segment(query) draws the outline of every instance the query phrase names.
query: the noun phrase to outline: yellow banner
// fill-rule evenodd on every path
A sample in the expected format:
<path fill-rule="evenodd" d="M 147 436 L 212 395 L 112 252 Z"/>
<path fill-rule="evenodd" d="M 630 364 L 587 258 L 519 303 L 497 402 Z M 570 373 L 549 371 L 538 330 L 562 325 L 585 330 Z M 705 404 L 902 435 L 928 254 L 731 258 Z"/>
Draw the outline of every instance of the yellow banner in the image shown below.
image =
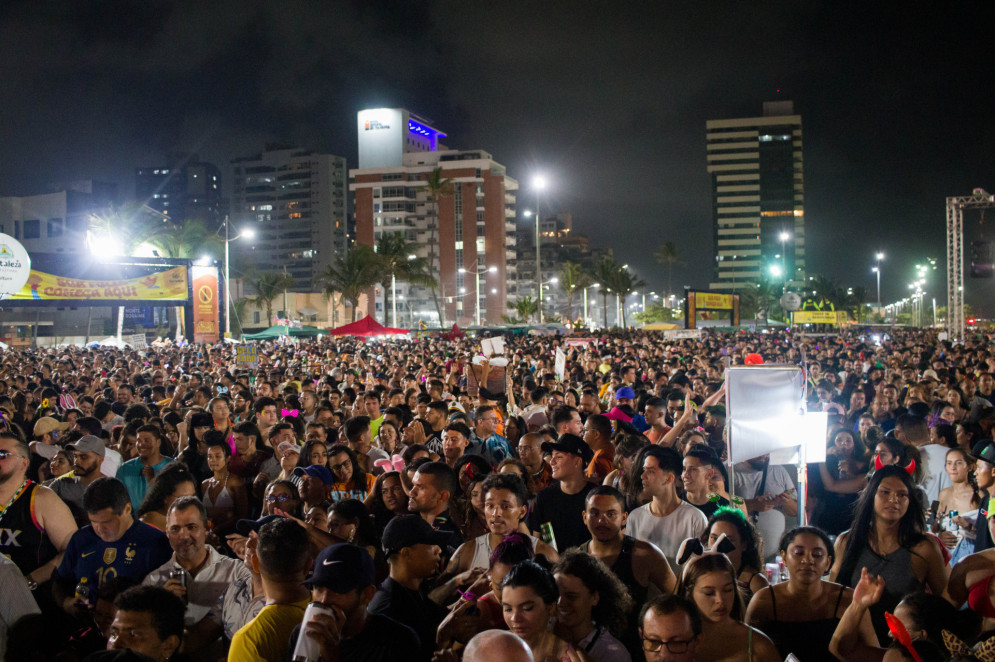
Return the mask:
<path fill-rule="evenodd" d="M 84 280 L 60 276 L 32 270 L 25 286 L 11 298 L 17 300 L 122 300 L 187 301 L 188 297 L 187 267 L 179 266 L 167 270 L 135 278 L 116 280 Z"/>
<path fill-rule="evenodd" d="M 698 309 L 708 309 L 731 310 L 733 307 L 733 295 L 701 292 L 695 292 L 695 307 Z"/>
<path fill-rule="evenodd" d="M 815 324 L 819 323 L 832 324 L 841 324 L 847 320 L 847 314 L 843 311 L 797 311 L 792 313 L 792 319 L 794 324 Z"/>

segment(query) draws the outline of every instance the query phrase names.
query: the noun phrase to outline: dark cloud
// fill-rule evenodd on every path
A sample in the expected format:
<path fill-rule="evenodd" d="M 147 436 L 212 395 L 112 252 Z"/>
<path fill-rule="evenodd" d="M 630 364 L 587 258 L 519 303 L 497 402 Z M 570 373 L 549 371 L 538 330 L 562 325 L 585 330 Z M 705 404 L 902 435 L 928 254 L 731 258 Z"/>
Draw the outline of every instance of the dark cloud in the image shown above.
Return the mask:
<path fill-rule="evenodd" d="M 528 184 L 533 172 L 544 171 L 552 184 L 541 200 L 544 210 L 572 211 L 578 230 L 611 247 L 656 287 L 664 286 L 663 268 L 653 263 L 651 249 L 664 240 L 675 240 L 687 262 L 675 269 L 674 283 L 704 285 L 711 275 L 711 213 L 704 147 L 705 120 L 758 114 L 763 100 L 793 99 L 804 123 L 807 238 L 810 269 L 871 289 L 871 253 L 882 247 L 895 256 L 885 271 L 886 298 L 898 296 L 917 259 L 944 256 L 944 197 L 969 193 L 974 186 L 994 187 L 991 153 L 995 152 L 991 87 L 986 80 L 993 6 L 984 4 L 914 8 L 886 3 L 578 3 L 374 2 L 152 1 L 10 2 L 0 6 L 0 192 L 24 191 L 52 181 L 90 177 L 129 182 L 134 167 L 158 161 L 168 151 L 195 151 L 223 166 L 231 158 L 257 151 L 268 141 L 291 142 L 356 159 L 355 112 L 362 107 L 402 106 L 434 120 L 456 148 L 486 148 L 522 182 L 519 207 L 535 206 Z M 944 296 L 940 281 L 928 288 Z"/>

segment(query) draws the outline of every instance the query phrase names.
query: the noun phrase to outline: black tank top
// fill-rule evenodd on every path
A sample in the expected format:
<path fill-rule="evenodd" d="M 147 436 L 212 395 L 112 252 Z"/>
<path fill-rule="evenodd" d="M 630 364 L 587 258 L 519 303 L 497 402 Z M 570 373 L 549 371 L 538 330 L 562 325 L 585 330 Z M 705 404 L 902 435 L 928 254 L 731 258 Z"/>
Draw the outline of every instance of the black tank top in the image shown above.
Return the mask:
<path fill-rule="evenodd" d="M 782 621 L 777 618 L 774 586 L 771 586 L 771 596 L 773 620 L 761 624 L 760 629 L 773 641 L 783 659 L 791 652 L 802 662 L 838 662 L 837 658 L 829 651 L 829 645 L 840 620 L 838 613 L 844 590 L 841 586 L 832 617 L 810 621 Z"/>
<path fill-rule="evenodd" d="M 635 577 L 633 569 L 633 553 L 635 545 L 635 538 L 624 534 L 620 551 L 615 561 L 609 570 L 628 588 L 634 604 L 640 606 L 645 603 L 649 588 L 641 585 Z M 590 540 L 583 545 L 583 550 L 590 553 Z"/>
<path fill-rule="evenodd" d="M 34 514 L 34 499 L 39 485 L 29 481 L 22 492 L 0 517 L 0 552 L 12 560 L 23 574 L 30 573 L 56 556 L 57 551 L 45 533 L 39 526 Z"/>

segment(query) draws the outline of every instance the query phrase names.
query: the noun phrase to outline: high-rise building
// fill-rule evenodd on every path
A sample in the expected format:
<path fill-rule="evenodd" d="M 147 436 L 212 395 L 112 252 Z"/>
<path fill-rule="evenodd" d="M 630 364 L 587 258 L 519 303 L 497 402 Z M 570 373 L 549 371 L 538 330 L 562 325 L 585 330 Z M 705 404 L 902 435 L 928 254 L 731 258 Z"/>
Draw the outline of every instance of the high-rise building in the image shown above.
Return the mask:
<path fill-rule="evenodd" d="M 181 224 L 189 219 L 201 220 L 207 228 L 213 230 L 219 227 L 222 220 L 221 200 L 222 195 L 220 170 L 213 164 L 199 161 L 198 155 L 174 154 L 167 157 L 165 165 L 137 168 L 135 174 L 135 186 L 136 198 L 151 208 L 173 219 L 176 223 Z"/>
<path fill-rule="evenodd" d="M 106 214 L 116 202 L 117 185 L 87 180 L 71 183 L 57 191 L 35 195 L 12 197 L 0 197 L 0 233 L 8 234 L 21 242 L 29 253 L 42 253 L 81 252 L 87 250 L 86 240 L 92 214 Z"/>
<path fill-rule="evenodd" d="M 404 109 L 377 109 L 358 112 L 359 168 L 350 171 L 350 189 L 355 197 L 356 243 L 374 246 L 382 233 L 402 232 L 419 257 L 427 259 L 430 273 L 438 279 L 438 290 L 435 297 L 430 289 L 398 282 L 398 325 L 415 326 L 420 320 L 429 325 L 469 324 L 476 320 L 476 305 L 480 306 L 480 323 L 500 324 L 516 279 L 515 226 L 515 194 L 519 183 L 506 175 L 506 169 L 483 150 L 451 150 L 438 143 L 446 135 Z M 439 196 L 437 203 L 430 198 L 425 182 L 438 167 L 442 178 L 452 183 L 452 194 Z M 392 304 L 384 291 L 371 299 L 369 312 L 384 320 L 383 311 Z"/>
<path fill-rule="evenodd" d="M 295 281 L 294 291 L 314 292 L 322 290 L 321 274 L 336 256 L 347 249 L 346 158 L 334 155 L 317 153 L 306 150 L 273 146 L 260 154 L 236 159 L 231 162 L 230 220 L 233 231 L 251 227 L 256 232 L 253 238 L 232 242 L 233 278 L 238 265 L 239 276 L 255 273 L 286 271 Z"/>
<path fill-rule="evenodd" d="M 712 179 L 713 225 L 715 265 L 711 287 L 715 289 L 739 289 L 765 279 L 775 282 L 800 283 L 805 277 L 804 193 L 801 116 L 794 114 L 792 101 L 764 102 L 762 117 L 715 120 L 706 121 L 708 172 Z"/>

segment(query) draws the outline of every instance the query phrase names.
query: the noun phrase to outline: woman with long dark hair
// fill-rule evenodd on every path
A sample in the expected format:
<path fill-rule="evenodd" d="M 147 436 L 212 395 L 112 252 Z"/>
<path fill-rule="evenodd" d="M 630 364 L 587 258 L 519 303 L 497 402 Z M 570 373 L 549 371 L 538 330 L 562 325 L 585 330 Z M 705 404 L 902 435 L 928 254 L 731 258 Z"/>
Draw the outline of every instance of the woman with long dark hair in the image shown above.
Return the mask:
<path fill-rule="evenodd" d="M 977 485 L 973 470 L 973 459 L 964 451 L 958 447 L 947 451 L 945 462 L 945 470 L 951 481 L 951 486 L 941 490 L 939 494 L 939 508 L 937 512 L 938 521 L 950 520 L 939 535 L 942 542 L 952 553 L 951 566 L 955 565 L 959 560 L 973 553 L 976 536 L 975 523 L 981 503 L 982 493 Z"/>
<path fill-rule="evenodd" d="M 199 484 L 195 475 L 185 466 L 179 463 L 171 463 L 161 470 L 154 478 L 137 513 L 138 519 L 159 529 L 164 531 L 166 527 L 166 516 L 169 506 L 178 498 L 182 496 L 193 496 L 198 497 L 198 488 Z"/>
<path fill-rule="evenodd" d="M 789 573 L 789 580 L 759 591 L 749 603 L 746 620 L 749 624 L 760 629 L 771 638 L 783 658 L 792 653 L 803 662 L 835 662 L 837 658 L 830 653 L 828 648 L 842 615 L 851 602 L 853 590 L 824 580 L 835 559 L 832 542 L 826 533 L 815 527 L 795 527 L 782 537 L 779 548 Z M 859 640 L 868 646 L 877 646 L 878 642 L 869 617 L 865 614 L 860 623 Z"/>
<path fill-rule="evenodd" d="M 693 602 L 702 616 L 702 638 L 694 658 L 699 662 L 775 662 L 781 659 L 776 648 L 767 636 L 742 622 L 745 610 L 737 585 L 735 570 L 727 557 L 720 553 L 707 553 L 689 561 L 685 568 L 677 592 Z"/>
<path fill-rule="evenodd" d="M 510 631 L 524 640 L 537 660 L 560 660 L 570 645 L 549 629 L 549 623 L 556 612 L 559 593 L 555 580 L 550 572 L 534 561 L 528 560 L 514 565 L 501 582 L 501 596 L 504 619 Z"/>
<path fill-rule="evenodd" d="M 726 553 L 736 572 L 738 586 L 745 602 L 749 603 L 754 594 L 770 584 L 762 572 L 764 566 L 763 542 L 755 526 L 738 508 L 720 507 L 709 519 L 706 528 L 701 537 L 701 541 L 706 548 L 712 548 L 723 533 L 736 548 Z"/>
<path fill-rule="evenodd" d="M 408 499 L 404 491 L 398 471 L 387 471 L 376 478 L 373 489 L 367 498 L 366 505 L 372 515 L 378 535 L 382 535 L 387 523 L 397 515 L 407 514 Z"/>
<path fill-rule="evenodd" d="M 868 452 L 860 437 L 845 429 L 841 429 L 833 436 L 825 463 L 818 465 L 825 492 L 821 494 L 813 516 L 813 524 L 831 535 L 836 535 L 845 529 L 851 520 L 853 508 L 860 492 L 866 485 L 866 475 L 869 469 Z"/>
<path fill-rule="evenodd" d="M 629 653 L 620 641 L 625 635 L 628 615 L 632 612 L 633 604 L 627 588 L 601 561 L 582 551 L 570 550 L 554 566 L 552 571 L 559 591 L 555 632 L 563 639 L 571 643 L 576 649 L 584 651 L 593 662 L 624 662 L 630 659 Z"/>
<path fill-rule="evenodd" d="M 906 468 L 894 464 L 877 469 L 856 503 L 854 519 L 851 528 L 839 536 L 835 544 L 836 559 L 829 579 L 850 587 L 856 587 L 864 568 L 886 581 L 883 597 L 871 610 L 872 619 L 879 641 L 888 637 L 888 628 L 884 618 L 885 611 L 893 611 L 903 596 L 927 587 L 938 596 L 946 589 L 947 573 L 942 553 L 935 539 L 925 535 L 925 516 L 923 506 L 916 494 L 917 488 Z"/>

